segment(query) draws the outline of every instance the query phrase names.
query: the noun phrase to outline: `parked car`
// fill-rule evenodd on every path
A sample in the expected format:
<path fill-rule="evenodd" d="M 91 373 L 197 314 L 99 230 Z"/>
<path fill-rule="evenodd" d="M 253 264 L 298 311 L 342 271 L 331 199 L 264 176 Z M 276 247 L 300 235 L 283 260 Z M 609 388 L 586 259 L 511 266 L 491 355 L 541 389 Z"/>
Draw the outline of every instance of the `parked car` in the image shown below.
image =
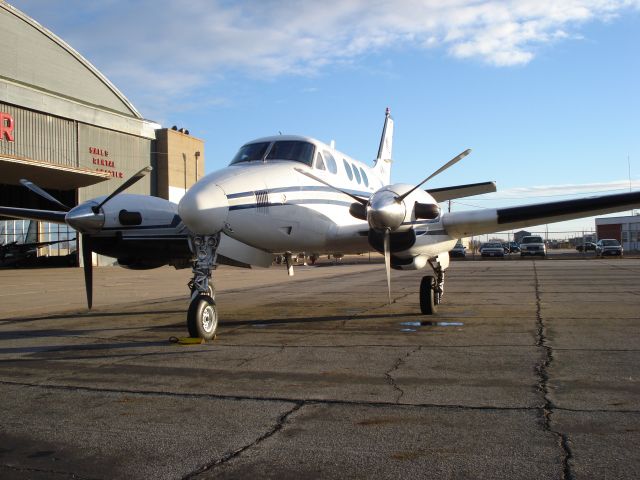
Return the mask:
<path fill-rule="evenodd" d="M 499 257 L 504 258 L 505 252 L 502 243 L 496 242 L 489 242 L 484 244 L 480 248 L 480 252 L 482 257 Z"/>
<path fill-rule="evenodd" d="M 520 252 L 520 245 L 518 245 L 518 242 L 509 242 L 509 252 L 513 253 L 517 253 Z"/>
<path fill-rule="evenodd" d="M 546 256 L 546 246 L 541 236 L 526 236 L 521 239 L 520 246 L 520 251 L 521 257 L 528 255 L 534 255 Z"/>
<path fill-rule="evenodd" d="M 583 246 L 582 244 L 576 246 L 576 250 L 580 252 L 587 251 L 595 251 L 596 249 L 596 244 L 592 242 L 585 242 Z"/>
<path fill-rule="evenodd" d="M 449 253 L 451 258 L 452 257 L 462 257 L 462 258 L 466 257 L 466 249 L 464 245 L 460 242 L 457 242 L 455 246 L 453 248 Z"/>
<path fill-rule="evenodd" d="M 520 252 L 520 248 L 518 243 L 514 241 L 510 241 L 512 242 L 503 242 L 503 247 L 505 251 L 505 253 L 516 253 Z"/>
<path fill-rule="evenodd" d="M 617 239 L 602 239 L 597 242 L 596 247 L 596 255 L 602 257 L 609 255 L 612 256 L 623 256 L 623 248 L 620 244 Z"/>

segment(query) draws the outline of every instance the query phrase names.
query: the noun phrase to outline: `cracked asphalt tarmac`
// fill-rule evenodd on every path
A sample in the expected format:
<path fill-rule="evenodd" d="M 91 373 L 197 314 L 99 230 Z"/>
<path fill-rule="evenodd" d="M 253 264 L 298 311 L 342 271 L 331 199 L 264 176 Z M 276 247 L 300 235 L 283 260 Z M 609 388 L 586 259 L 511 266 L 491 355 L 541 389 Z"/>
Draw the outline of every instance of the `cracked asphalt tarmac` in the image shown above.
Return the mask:
<path fill-rule="evenodd" d="M 112 269 L 96 269 L 96 309 L 88 313 L 81 305 L 81 271 L 60 270 L 39 288 L 36 272 L 27 270 L 0 273 L 0 478 L 24 479 L 209 478 L 500 478 L 563 479 L 640 478 L 640 259 L 589 260 L 454 261 L 448 271 L 444 302 L 435 318 L 419 315 L 418 285 L 423 272 L 392 272 L 393 303 L 388 306 L 383 265 L 370 264 L 299 268 L 290 280 L 281 268 L 255 272 L 221 268 L 217 273 L 217 299 L 221 323 L 216 341 L 207 344 L 184 346 L 168 342 L 169 337 L 186 335 L 185 321 L 187 273 L 162 269 L 143 273 Z M 24 296 L 25 284 L 40 293 Z"/>

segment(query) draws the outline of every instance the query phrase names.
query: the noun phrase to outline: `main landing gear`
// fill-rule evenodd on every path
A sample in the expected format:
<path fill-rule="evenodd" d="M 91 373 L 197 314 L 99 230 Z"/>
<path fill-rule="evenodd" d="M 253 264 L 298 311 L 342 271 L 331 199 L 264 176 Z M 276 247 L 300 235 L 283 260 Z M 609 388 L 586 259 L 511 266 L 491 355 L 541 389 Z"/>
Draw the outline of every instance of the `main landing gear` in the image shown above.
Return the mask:
<path fill-rule="evenodd" d="M 434 275 L 427 275 L 423 277 L 420 286 L 420 292 L 419 296 L 421 313 L 427 315 L 431 315 L 437 313 L 438 306 L 441 302 L 444 291 L 444 271 L 439 264 L 430 263 L 434 271 Z"/>
<path fill-rule="evenodd" d="M 215 235 L 195 235 L 190 238 L 190 246 L 194 256 L 192 272 L 194 276 L 189 285 L 191 292 L 191 300 L 187 315 L 187 324 L 189 335 L 211 341 L 215 336 L 218 324 L 217 310 L 214 298 L 215 294 L 212 279 L 212 273 L 215 268 L 216 253 L 220 238 L 220 234 Z"/>

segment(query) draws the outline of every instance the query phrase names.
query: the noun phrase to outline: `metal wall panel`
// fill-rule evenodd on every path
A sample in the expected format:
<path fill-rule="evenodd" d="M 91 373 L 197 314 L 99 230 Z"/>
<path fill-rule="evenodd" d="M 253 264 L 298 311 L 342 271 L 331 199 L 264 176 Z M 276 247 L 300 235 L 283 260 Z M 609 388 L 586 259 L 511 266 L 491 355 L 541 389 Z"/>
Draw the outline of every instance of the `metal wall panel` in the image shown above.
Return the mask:
<path fill-rule="evenodd" d="M 77 137 L 75 122 L 13 106 L 0 102 L 0 112 L 7 113 L 13 117 L 14 123 L 13 135 L 15 141 L 0 140 L 0 155 L 23 158 L 49 163 L 74 167 L 78 167 L 77 148 Z"/>
<path fill-rule="evenodd" d="M 112 180 L 88 187 L 79 190 L 80 202 L 97 196 L 109 194 L 125 181 L 142 168 L 151 164 L 151 140 L 80 123 L 78 127 L 78 139 L 79 167 L 94 170 L 101 170 L 112 174 Z M 147 176 L 128 189 L 126 193 L 150 194 L 150 175 Z"/>

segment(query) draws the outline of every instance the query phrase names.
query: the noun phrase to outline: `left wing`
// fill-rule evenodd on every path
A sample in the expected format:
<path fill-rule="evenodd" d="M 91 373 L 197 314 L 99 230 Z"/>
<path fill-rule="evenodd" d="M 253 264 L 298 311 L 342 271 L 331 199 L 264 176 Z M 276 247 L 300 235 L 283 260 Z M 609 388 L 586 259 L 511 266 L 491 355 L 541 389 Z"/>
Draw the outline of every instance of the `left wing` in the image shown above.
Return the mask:
<path fill-rule="evenodd" d="M 27 208 L 7 207 L 0 206 L 0 215 L 10 217 L 49 222 L 56 223 L 65 223 L 66 212 L 59 211 L 32 209 Z"/>
<path fill-rule="evenodd" d="M 640 207 L 640 191 L 634 192 L 578 199 L 510 207 L 498 209 L 485 209 L 459 212 L 443 213 L 442 218 L 443 227 L 451 237 L 459 238 L 507 230 L 540 224 L 557 222 L 591 216 L 618 212 Z"/>

